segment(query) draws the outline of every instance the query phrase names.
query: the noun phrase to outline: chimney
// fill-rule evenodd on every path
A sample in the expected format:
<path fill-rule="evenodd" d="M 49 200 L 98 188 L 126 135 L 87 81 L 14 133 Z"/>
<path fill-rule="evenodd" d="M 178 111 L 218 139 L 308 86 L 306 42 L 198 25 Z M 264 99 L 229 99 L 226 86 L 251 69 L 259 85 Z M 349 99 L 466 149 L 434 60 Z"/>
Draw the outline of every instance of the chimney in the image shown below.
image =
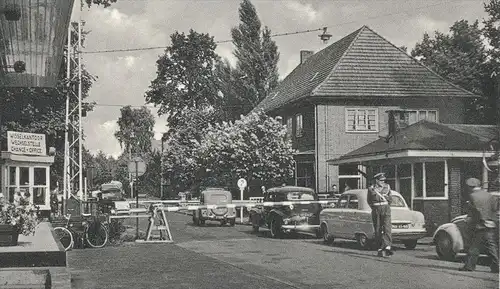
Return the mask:
<path fill-rule="evenodd" d="M 300 53 L 300 64 L 303 64 L 310 56 L 314 54 L 314 51 L 306 50 L 301 50 Z"/>

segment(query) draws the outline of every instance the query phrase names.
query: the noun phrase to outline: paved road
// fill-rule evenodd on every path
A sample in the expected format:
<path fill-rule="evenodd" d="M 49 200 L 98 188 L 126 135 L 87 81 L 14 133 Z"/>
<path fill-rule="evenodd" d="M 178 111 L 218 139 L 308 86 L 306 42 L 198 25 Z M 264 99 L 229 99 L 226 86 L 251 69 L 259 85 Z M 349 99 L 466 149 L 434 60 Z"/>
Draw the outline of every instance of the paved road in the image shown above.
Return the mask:
<path fill-rule="evenodd" d="M 352 241 L 336 241 L 333 246 L 327 246 L 312 237 L 298 236 L 282 240 L 269 239 L 265 230 L 257 234 L 253 234 L 249 226 L 220 227 L 215 223 L 210 223 L 204 227 L 195 227 L 191 225 L 190 217 L 175 213 L 169 213 L 169 219 L 175 244 L 125 244 L 118 247 L 108 247 L 101 249 L 74 250 L 68 253 L 68 261 L 72 272 L 74 288 L 336 288 L 454 288 L 498 288 L 498 276 L 489 272 L 488 266 L 478 266 L 479 272 L 460 272 L 456 269 L 462 265 L 458 262 L 444 262 L 436 259 L 433 246 L 419 244 L 415 250 L 398 249 L 391 259 L 377 258 L 373 252 L 358 250 Z"/>

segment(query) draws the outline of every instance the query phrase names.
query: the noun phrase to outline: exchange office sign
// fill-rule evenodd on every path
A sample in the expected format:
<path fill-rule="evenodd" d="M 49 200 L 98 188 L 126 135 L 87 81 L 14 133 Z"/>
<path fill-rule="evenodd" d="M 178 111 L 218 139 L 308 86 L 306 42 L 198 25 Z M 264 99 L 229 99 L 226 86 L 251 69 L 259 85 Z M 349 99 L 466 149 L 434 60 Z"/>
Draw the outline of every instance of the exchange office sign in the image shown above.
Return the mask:
<path fill-rule="evenodd" d="M 18 132 L 8 131 L 7 134 L 8 147 L 7 148 L 8 152 L 15 154 L 36 155 L 46 155 L 46 144 L 45 135 L 43 134 L 24 133 Z"/>

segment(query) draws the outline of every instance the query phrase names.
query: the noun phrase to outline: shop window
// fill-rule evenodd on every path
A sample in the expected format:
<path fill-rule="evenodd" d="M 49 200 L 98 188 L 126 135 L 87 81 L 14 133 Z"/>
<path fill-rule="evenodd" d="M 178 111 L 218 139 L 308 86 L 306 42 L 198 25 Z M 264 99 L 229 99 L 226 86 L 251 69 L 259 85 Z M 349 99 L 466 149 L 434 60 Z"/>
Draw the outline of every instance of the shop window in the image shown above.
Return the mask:
<path fill-rule="evenodd" d="M 19 180 L 19 184 L 21 187 L 25 186 L 29 186 L 29 168 L 27 167 L 20 167 L 19 170 L 19 175 L 20 173 Z"/>
<path fill-rule="evenodd" d="M 41 168 L 35 167 L 34 170 L 34 176 L 33 197 L 33 203 L 36 205 L 46 205 L 46 197 L 48 188 L 47 185 L 47 168 Z"/>
<path fill-rule="evenodd" d="M 16 186 L 16 167 L 14 167 L 10 166 L 9 169 L 9 186 Z"/>
<path fill-rule="evenodd" d="M 445 182 L 444 178 L 446 173 L 444 172 L 445 168 L 444 162 L 425 162 L 426 176 L 426 192 L 425 197 L 445 197 Z"/>

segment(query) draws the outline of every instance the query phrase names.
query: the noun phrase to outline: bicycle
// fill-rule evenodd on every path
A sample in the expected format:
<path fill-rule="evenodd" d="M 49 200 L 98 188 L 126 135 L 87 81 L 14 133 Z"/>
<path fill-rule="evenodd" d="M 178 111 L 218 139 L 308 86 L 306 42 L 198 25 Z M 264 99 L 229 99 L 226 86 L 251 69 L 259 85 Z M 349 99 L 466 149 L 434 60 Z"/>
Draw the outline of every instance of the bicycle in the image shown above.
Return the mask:
<path fill-rule="evenodd" d="M 70 223 L 71 218 L 71 214 L 64 216 L 67 221 L 65 225 L 54 228 L 54 231 L 56 235 L 66 251 L 67 251 L 73 248 L 75 244 L 75 237 L 79 245 L 83 245 L 87 244 L 93 248 L 102 248 L 107 244 L 109 237 L 108 231 L 105 225 L 99 221 L 90 221 L 86 220 L 82 221 L 83 232 L 77 232 L 74 227 L 74 224 Z M 84 214 L 84 218 L 90 216 Z"/>

